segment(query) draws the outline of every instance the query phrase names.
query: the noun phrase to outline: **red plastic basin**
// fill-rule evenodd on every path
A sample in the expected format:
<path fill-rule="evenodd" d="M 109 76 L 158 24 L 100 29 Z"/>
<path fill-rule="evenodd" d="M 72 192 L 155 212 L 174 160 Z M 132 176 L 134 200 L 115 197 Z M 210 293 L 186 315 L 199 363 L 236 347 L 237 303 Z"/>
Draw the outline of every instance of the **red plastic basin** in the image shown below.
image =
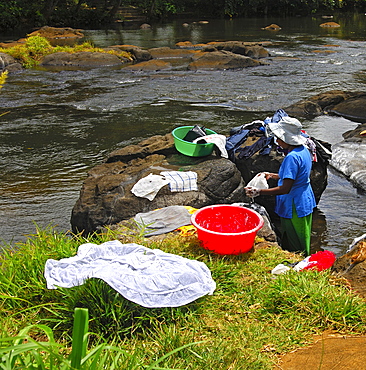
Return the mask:
<path fill-rule="evenodd" d="M 197 229 L 197 235 L 200 242 L 203 247 L 218 254 L 238 254 L 248 252 L 253 246 L 255 237 L 258 231 L 263 226 L 264 221 L 261 215 L 253 210 L 248 208 L 232 205 L 212 205 L 200 209 L 191 216 L 191 222 Z"/>

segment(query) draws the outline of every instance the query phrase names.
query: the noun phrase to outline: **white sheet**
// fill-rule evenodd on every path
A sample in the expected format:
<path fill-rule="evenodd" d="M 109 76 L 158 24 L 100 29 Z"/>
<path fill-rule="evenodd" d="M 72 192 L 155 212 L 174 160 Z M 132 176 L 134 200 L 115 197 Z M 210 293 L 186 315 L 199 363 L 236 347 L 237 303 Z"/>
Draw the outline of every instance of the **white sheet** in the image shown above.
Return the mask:
<path fill-rule="evenodd" d="M 81 285 L 89 278 L 98 278 L 103 280 L 127 299 L 148 308 L 159 307 L 178 307 L 189 303 L 207 294 L 212 294 L 217 287 L 211 276 L 211 272 L 203 262 L 188 259 L 177 255 L 166 253 L 158 249 L 151 249 L 134 243 L 122 244 L 117 239 L 99 245 L 88 243 L 80 245 L 76 256 L 59 260 L 50 259 L 46 261 L 44 276 L 47 282 L 47 289 L 55 289 L 59 287 L 69 288 L 75 286 Z"/>

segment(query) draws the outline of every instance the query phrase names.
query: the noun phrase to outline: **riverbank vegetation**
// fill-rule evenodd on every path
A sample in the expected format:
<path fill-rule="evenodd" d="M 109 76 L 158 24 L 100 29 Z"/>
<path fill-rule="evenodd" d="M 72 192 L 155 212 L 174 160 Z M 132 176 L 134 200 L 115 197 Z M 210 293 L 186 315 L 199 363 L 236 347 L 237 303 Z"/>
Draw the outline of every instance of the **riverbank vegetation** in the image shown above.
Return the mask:
<path fill-rule="evenodd" d="M 124 16 L 120 11 L 121 7 L 130 6 L 137 7 L 148 20 L 164 18 L 174 16 L 217 18 L 228 17 L 273 16 L 304 16 L 319 13 L 327 13 L 336 11 L 355 12 L 366 12 L 366 0 L 279 0 L 275 1 L 265 0 L 42 0 L 38 1 L 20 0 L 9 0 L 0 2 L 0 30 L 6 31 L 10 29 L 40 27 L 45 25 L 59 27 L 73 27 L 94 28 L 109 25 L 117 20 L 124 22 Z"/>
<path fill-rule="evenodd" d="M 141 235 L 118 235 L 122 243 L 134 242 L 150 248 L 154 248 L 204 262 L 210 270 L 217 286 L 213 295 L 203 297 L 185 306 L 174 308 L 144 308 L 125 299 L 104 282 L 98 279 L 90 279 L 78 287 L 49 290 L 43 275 L 46 260 L 51 258 L 57 260 L 75 255 L 79 245 L 87 242 L 100 243 L 118 238 L 114 231 L 108 230 L 104 233 L 86 238 L 80 235 L 71 236 L 65 233 L 57 233 L 51 227 L 44 230 L 39 229 L 24 242 L 13 245 L 4 245 L 0 260 L 0 356 L 7 365 L 4 369 L 29 368 L 71 368 L 71 346 L 75 345 L 72 332 L 75 308 L 87 309 L 89 316 L 89 336 L 88 347 L 85 351 L 85 369 L 201 369 L 205 368 L 226 369 L 272 369 L 281 354 L 305 345 L 311 341 L 312 335 L 326 331 L 333 331 L 350 335 L 365 333 L 366 302 L 351 291 L 345 280 L 331 275 L 330 271 L 317 272 L 313 271 L 293 272 L 275 277 L 270 272 L 278 263 L 299 261 L 303 257 L 282 250 L 259 239 L 253 252 L 237 256 L 222 256 L 213 254 L 200 247 L 195 236 L 183 236 L 172 233 L 165 238 L 152 240 Z"/>
<path fill-rule="evenodd" d="M 46 38 L 36 35 L 37 36 L 32 36 L 26 39 L 25 43 L 20 43 L 11 47 L 5 48 L 0 48 L 0 52 L 7 53 L 21 63 L 24 68 L 30 68 L 38 66 L 44 56 L 54 53 L 59 52 L 75 53 L 80 52 L 98 52 L 116 55 L 121 58 L 126 58 L 132 61 L 131 55 L 127 52 L 120 50 L 107 50 L 95 47 L 89 42 L 85 42 L 81 44 L 76 44 L 72 46 L 52 46 Z M 0 86 L 1 84 L 1 78 L 0 80 Z"/>

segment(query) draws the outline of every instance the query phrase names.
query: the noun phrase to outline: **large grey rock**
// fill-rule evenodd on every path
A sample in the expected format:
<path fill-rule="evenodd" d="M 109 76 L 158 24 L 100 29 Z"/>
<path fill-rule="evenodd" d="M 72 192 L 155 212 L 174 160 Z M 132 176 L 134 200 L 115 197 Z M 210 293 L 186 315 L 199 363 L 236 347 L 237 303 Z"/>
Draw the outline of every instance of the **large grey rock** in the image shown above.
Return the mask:
<path fill-rule="evenodd" d="M 287 113 L 292 116 L 311 119 L 326 113 L 331 114 L 338 115 L 357 122 L 366 122 L 366 92 L 353 92 L 338 90 L 333 90 L 324 93 L 318 94 L 307 99 L 297 102 L 289 107 L 284 108 Z"/>
<path fill-rule="evenodd" d="M 106 225 L 111 225 L 130 218 L 140 212 L 146 212 L 171 205 L 185 205 L 200 208 L 206 205 L 241 202 L 245 199 L 244 183 L 240 173 L 233 162 L 214 155 L 202 158 L 190 158 L 177 153 L 174 147 L 172 135 L 168 134 L 164 136 L 155 136 L 137 145 L 126 147 L 111 154 L 104 163 L 91 170 L 83 184 L 80 196 L 73 209 L 71 219 L 72 228 L 74 232 L 82 231 L 89 233 L 97 230 Z M 151 173 L 158 174 L 165 170 L 179 170 L 194 170 L 198 177 L 198 191 L 180 192 L 171 192 L 168 185 L 162 187 L 152 202 L 145 198 L 136 197 L 130 190 L 137 181 Z"/>
<path fill-rule="evenodd" d="M 22 65 L 18 62 L 11 56 L 8 54 L 4 53 L 0 53 L 0 73 L 6 71 L 10 72 L 8 73 L 16 72 L 22 70 Z"/>
<path fill-rule="evenodd" d="M 256 174 L 264 171 L 277 172 L 283 158 L 274 151 L 267 155 L 256 154 L 245 160 L 238 160 L 232 161 L 215 154 L 206 157 L 198 158 L 188 157 L 176 152 L 172 135 L 168 134 L 164 136 L 154 136 L 142 142 L 138 145 L 131 145 L 112 152 L 105 162 L 93 168 L 84 182 L 78 200 L 73 208 L 71 220 L 73 232 L 83 231 L 87 233 L 96 231 L 107 225 L 114 225 L 124 220 L 128 220 L 138 213 L 174 205 L 183 205 L 198 208 L 209 205 L 216 204 L 248 203 L 249 199 L 245 195 L 244 185 Z M 198 191 L 180 192 L 171 192 L 168 185 L 162 187 L 153 200 L 137 197 L 130 191 L 137 181 L 151 173 L 158 174 L 165 170 L 171 170 L 196 171 L 198 178 Z M 315 166 L 312 173 L 312 184 L 318 200 L 326 186 L 327 178 L 326 165 L 318 164 L 319 168 Z M 271 217 L 274 213 L 274 197 L 257 197 L 256 202 L 264 206 Z M 271 232 L 266 229 L 265 233 L 269 239 Z"/>
<path fill-rule="evenodd" d="M 213 42 L 209 45 L 215 47 L 216 50 L 220 50 L 229 51 L 235 54 L 243 55 L 252 58 L 256 59 L 265 58 L 270 56 L 268 51 L 259 43 L 250 42 L 232 41 L 225 42 Z"/>
<path fill-rule="evenodd" d="M 111 48 L 120 50 L 125 51 L 131 54 L 133 58 L 135 63 L 147 61 L 153 58 L 151 54 L 148 50 L 132 45 L 113 45 L 115 46 L 111 46 Z"/>
<path fill-rule="evenodd" d="M 338 115 L 356 122 L 362 122 L 362 123 L 366 122 L 366 93 L 362 92 L 342 101 L 328 108 L 328 113 Z"/>
<path fill-rule="evenodd" d="M 74 53 L 60 52 L 50 54 L 44 57 L 40 64 L 43 66 L 57 66 L 62 67 L 66 66 L 87 67 L 119 66 L 127 62 L 127 60 L 122 60 L 118 56 L 111 54 L 99 52 L 82 52 Z"/>
<path fill-rule="evenodd" d="M 355 129 L 347 132 L 343 134 L 344 140 L 332 146 L 332 159 L 330 163 L 331 165 L 351 180 L 356 187 L 366 191 L 366 134 L 360 134 L 366 131 L 366 123 L 360 125 Z"/>
<path fill-rule="evenodd" d="M 252 58 L 243 55 L 237 54 L 227 51 L 215 51 L 211 52 L 207 52 L 195 55 L 194 60 L 188 65 L 188 69 L 191 70 L 207 69 L 211 70 L 234 69 L 244 68 L 258 66 L 262 64 L 260 62 Z"/>

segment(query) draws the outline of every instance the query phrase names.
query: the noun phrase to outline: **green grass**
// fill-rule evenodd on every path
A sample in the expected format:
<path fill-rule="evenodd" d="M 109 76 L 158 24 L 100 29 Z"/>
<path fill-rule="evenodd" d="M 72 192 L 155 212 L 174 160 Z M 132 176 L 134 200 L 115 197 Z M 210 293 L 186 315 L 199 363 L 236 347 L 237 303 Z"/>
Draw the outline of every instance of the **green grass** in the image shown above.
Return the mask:
<path fill-rule="evenodd" d="M 154 368 L 191 369 L 215 368 L 220 369 L 272 369 L 279 355 L 312 342 L 312 335 L 326 331 L 335 331 L 346 334 L 360 334 L 365 332 L 366 303 L 361 298 L 351 292 L 343 280 L 332 276 L 329 271 L 317 272 L 312 271 L 294 272 L 274 277 L 270 272 L 276 265 L 284 261 L 296 261 L 302 258 L 273 246 L 268 246 L 240 256 L 219 256 L 202 249 L 195 238 L 170 234 L 161 242 L 139 236 L 118 235 L 109 230 L 105 234 L 92 236 L 88 239 L 55 232 L 52 227 L 39 231 L 25 242 L 14 246 L 4 246 L 4 252 L 0 258 L 0 338 L 16 337 L 28 325 L 44 325 L 51 330 L 56 342 L 61 346 L 57 353 L 65 358 L 70 350 L 75 307 L 86 308 L 89 314 L 89 338 L 88 353 L 96 353 L 101 350 L 101 345 L 110 347 L 115 356 L 96 356 L 105 360 L 99 368 L 134 369 L 147 369 L 159 360 Z M 122 243 L 132 242 L 204 262 L 210 269 L 218 287 L 212 296 L 205 296 L 183 307 L 148 309 L 126 300 L 100 279 L 90 279 L 81 286 L 67 289 L 48 290 L 43 275 L 46 259 L 58 259 L 75 255 L 79 245 L 89 241 L 98 244 L 118 237 Z M 36 330 L 32 332 L 30 341 L 40 342 L 45 335 Z M 0 347 L 6 348 L 5 342 L 0 342 Z"/>

